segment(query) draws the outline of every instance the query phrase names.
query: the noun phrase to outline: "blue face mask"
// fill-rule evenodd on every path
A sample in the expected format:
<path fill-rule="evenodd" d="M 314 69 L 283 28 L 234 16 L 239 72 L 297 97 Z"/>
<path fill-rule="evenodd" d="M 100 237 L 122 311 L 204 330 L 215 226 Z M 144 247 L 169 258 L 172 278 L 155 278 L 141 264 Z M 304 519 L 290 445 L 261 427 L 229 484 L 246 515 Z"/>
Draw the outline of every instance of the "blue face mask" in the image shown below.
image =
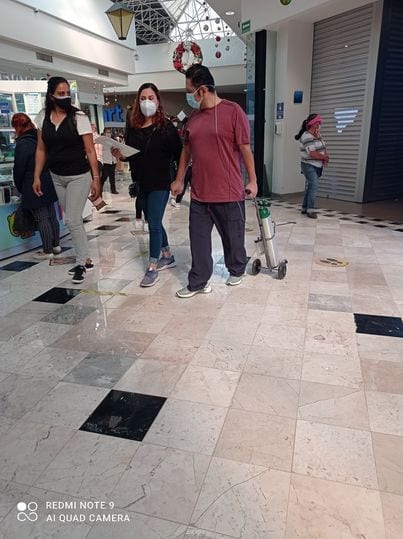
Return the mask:
<path fill-rule="evenodd" d="M 194 96 L 194 93 L 186 93 L 186 97 L 188 105 L 191 107 L 195 109 L 199 109 L 200 107 L 200 102 L 197 101 Z"/>

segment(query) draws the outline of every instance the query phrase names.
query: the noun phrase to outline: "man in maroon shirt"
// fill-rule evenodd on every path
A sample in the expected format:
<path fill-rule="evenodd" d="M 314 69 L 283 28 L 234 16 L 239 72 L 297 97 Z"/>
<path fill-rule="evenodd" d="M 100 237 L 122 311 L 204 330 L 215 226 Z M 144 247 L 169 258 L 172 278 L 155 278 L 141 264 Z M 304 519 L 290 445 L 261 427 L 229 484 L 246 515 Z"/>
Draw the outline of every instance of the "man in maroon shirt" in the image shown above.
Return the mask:
<path fill-rule="evenodd" d="M 245 247 L 245 193 L 252 198 L 257 194 L 257 184 L 253 156 L 251 151 L 249 125 L 246 115 L 238 104 L 219 98 L 216 92 L 214 80 L 208 68 L 200 65 L 193 65 L 186 71 L 186 89 L 188 103 L 197 110 L 192 114 L 187 122 L 183 148 L 175 181 L 171 184 L 171 192 L 174 197 L 183 190 L 183 179 L 191 157 L 192 159 L 192 185 L 189 223 L 192 266 L 188 276 L 188 286 L 176 292 L 177 296 L 182 298 L 191 297 L 199 293 L 211 293 L 209 281 L 213 271 L 212 246 L 211 235 L 214 224 L 222 240 L 225 264 L 230 274 L 226 284 L 233 286 L 240 284 L 244 275 L 247 261 Z M 241 159 L 243 160 L 249 181 L 244 185 L 241 170 Z"/>

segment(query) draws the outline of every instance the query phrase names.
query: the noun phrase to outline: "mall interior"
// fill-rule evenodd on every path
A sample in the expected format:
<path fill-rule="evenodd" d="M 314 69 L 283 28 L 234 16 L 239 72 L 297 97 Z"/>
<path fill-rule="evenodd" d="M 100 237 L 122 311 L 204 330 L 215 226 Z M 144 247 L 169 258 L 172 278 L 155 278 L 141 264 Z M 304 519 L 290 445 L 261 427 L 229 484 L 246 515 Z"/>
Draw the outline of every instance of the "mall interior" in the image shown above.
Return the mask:
<path fill-rule="evenodd" d="M 403 537 L 403 297 L 403 61 L 403 3 L 399 0 L 91 0 L 1 0 L 0 50 L 0 538 L 225 539 L 338 538 L 395 539 Z M 177 208 L 169 200 L 163 218 L 177 266 L 160 272 L 160 280 L 149 289 L 138 286 L 148 262 L 149 233 L 135 228 L 134 202 L 127 191 L 132 178 L 127 163 L 118 163 L 115 195 L 106 184 L 104 192 L 105 207 L 98 211 L 88 202 L 83 213 L 94 268 L 81 284 L 74 284 L 67 272 L 76 257 L 60 211 L 62 254 L 49 260 L 34 259 L 41 245 L 38 233 L 16 235 L 11 222 L 20 201 L 13 180 L 15 133 L 10 123 L 14 112 L 26 112 L 33 120 L 43 105 L 49 77 L 59 75 L 69 80 L 76 102 L 101 132 L 109 126 L 114 134 L 123 136 L 127 112 L 141 83 L 153 82 L 160 90 L 166 112 L 179 123 L 192 112 L 186 102 L 184 75 L 172 65 L 179 43 L 196 43 L 215 79 L 218 96 L 239 103 L 249 119 L 260 198 L 268 199 L 275 233 L 270 241 L 278 260 L 285 261 L 285 275 L 271 265 L 263 246 L 255 202 L 246 200 L 245 238 L 249 263 L 241 286 L 226 286 L 228 275 L 218 231 L 213 231 L 212 293 L 181 299 L 174 294 L 186 284 L 191 261 L 188 225 L 191 189 Z M 319 185 L 316 220 L 300 213 L 305 180 L 300 171 L 300 151 L 294 136 L 309 113 L 319 113 L 330 159 Z M 113 27 L 107 12 L 122 16 L 126 25 Z M 185 67 L 195 60 L 187 50 L 181 58 Z"/>

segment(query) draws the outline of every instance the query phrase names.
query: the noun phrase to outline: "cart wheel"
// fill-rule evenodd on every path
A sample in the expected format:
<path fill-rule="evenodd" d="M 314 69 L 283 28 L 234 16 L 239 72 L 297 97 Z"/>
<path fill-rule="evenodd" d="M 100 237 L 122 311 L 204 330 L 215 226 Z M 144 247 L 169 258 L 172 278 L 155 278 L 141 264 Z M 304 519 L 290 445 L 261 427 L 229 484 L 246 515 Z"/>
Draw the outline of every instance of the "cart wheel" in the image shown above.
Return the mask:
<path fill-rule="evenodd" d="M 252 275 L 258 275 L 261 269 L 261 263 L 260 259 L 255 259 L 252 264 L 251 271 Z"/>
<path fill-rule="evenodd" d="M 281 261 L 278 267 L 278 279 L 281 280 L 286 276 L 287 270 L 287 262 L 285 261 Z"/>

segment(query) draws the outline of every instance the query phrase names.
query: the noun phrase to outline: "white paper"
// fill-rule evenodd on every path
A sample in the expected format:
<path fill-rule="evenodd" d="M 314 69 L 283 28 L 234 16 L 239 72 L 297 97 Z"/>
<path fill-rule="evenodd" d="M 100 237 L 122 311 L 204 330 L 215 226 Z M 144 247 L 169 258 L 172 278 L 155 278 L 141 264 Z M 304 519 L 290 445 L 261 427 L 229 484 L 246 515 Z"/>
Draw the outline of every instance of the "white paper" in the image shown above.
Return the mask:
<path fill-rule="evenodd" d="M 111 149 L 114 148 L 118 148 L 124 157 L 130 157 L 134 155 L 140 151 L 125 144 L 119 142 L 110 137 L 102 136 L 102 135 L 97 137 L 94 141 L 96 144 L 100 144 Z"/>

